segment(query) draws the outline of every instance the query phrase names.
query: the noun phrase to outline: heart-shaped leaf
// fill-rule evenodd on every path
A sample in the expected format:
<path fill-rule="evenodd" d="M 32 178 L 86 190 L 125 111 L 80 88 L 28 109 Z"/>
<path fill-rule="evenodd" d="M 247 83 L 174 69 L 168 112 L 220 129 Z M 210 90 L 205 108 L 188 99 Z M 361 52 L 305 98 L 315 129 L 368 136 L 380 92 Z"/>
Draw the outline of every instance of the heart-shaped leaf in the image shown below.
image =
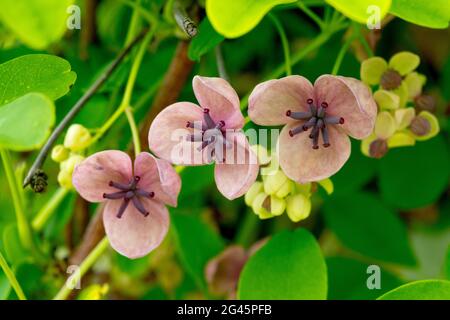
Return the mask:
<path fill-rule="evenodd" d="M 450 2 L 447 0 L 413 0 L 415 1 L 407 0 L 393 0 L 390 12 L 395 15 L 409 22 L 419 25 L 431 28 L 440 28 L 444 29 L 449 26 L 450 16 Z"/>
<path fill-rule="evenodd" d="M 328 3 L 343 14 L 351 19 L 360 23 L 366 24 L 371 16 L 375 14 L 379 14 L 378 18 L 381 20 L 387 13 L 391 5 L 391 0 L 354 0 L 350 1 L 346 0 L 326 0 L 327 4 Z"/>
<path fill-rule="evenodd" d="M 378 298 L 378 300 L 450 300 L 450 281 L 440 280 L 422 280 L 409 283 L 396 288 L 383 295 Z"/>
<path fill-rule="evenodd" d="M 29 151 L 40 147 L 46 140 L 55 121 L 55 108 L 53 102 L 45 96 L 39 93 L 30 93 L 0 108 L 0 147 L 16 151 Z"/>
<path fill-rule="evenodd" d="M 44 49 L 61 38 L 67 30 L 67 20 L 69 16 L 67 12 L 69 7 L 73 2 L 73 0 L 29 0 L 25 1 L 7 0 L 0 0 L 0 21 L 12 31 L 24 43 L 28 46 L 34 49 Z"/>
<path fill-rule="evenodd" d="M 412 148 L 400 148 L 391 150 L 380 162 L 379 183 L 382 197 L 385 201 L 390 203 L 401 209 L 408 209 L 422 207 L 432 203 L 437 200 L 447 187 L 450 175 L 450 156 L 447 144 L 442 136 L 438 136 L 428 141 L 418 143 Z"/>
<path fill-rule="evenodd" d="M 61 97 L 67 94 L 76 79 L 76 74 L 72 71 L 69 62 L 57 56 L 37 54 L 27 55 L 16 58 L 0 65 L 0 106 L 10 102 L 28 93 L 37 92 L 44 94 L 52 100 L 56 100 Z"/>
<path fill-rule="evenodd" d="M 412 253 L 408 240 L 406 229 L 400 219 L 388 208 L 380 201 L 372 195 L 364 193 L 354 193 L 354 194 L 338 196 L 328 199 L 324 205 L 324 209 L 326 224 L 336 235 L 345 246 L 366 256 L 384 261 L 407 265 L 415 265 L 415 259 Z"/>
<path fill-rule="evenodd" d="M 315 239 L 309 232 L 304 229 L 298 229 L 293 232 L 287 231 L 277 234 L 252 256 L 246 264 L 241 274 L 239 283 L 238 296 L 241 299 L 261 300 L 270 299 L 326 299 L 327 293 L 327 274 L 325 262 L 319 247 Z"/>
<path fill-rule="evenodd" d="M 195 61 L 199 61 L 202 56 L 207 53 L 216 46 L 224 40 L 224 37 L 216 32 L 212 26 L 207 16 L 200 24 L 199 29 L 197 36 L 193 38 L 190 45 L 188 53 L 190 59 Z"/>
<path fill-rule="evenodd" d="M 236 38 L 245 34 L 254 28 L 271 9 L 277 5 L 295 2 L 298 0 L 235 0 L 231 1 L 225 0 L 206 0 L 206 9 L 208 17 L 216 31 L 228 38 Z"/>

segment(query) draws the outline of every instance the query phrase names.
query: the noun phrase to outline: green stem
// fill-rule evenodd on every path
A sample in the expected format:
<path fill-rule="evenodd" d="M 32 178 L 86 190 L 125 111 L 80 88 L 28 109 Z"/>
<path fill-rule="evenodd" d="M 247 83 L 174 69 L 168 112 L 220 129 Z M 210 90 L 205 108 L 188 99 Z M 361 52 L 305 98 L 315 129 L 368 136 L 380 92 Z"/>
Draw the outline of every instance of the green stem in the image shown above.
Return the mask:
<path fill-rule="evenodd" d="M 4 168 L 8 182 L 15 210 L 19 234 L 22 245 L 27 249 L 31 250 L 35 248 L 32 235 L 30 226 L 27 218 L 25 214 L 19 190 L 19 186 L 15 176 L 11 159 L 9 151 L 0 147 L 0 152 Z"/>
<path fill-rule="evenodd" d="M 137 127 L 132 110 L 130 107 L 125 110 L 125 112 L 132 134 L 133 142 L 135 150 L 135 156 L 137 157 L 141 152 L 141 145 L 138 127 Z"/>
<path fill-rule="evenodd" d="M 281 23 L 274 13 L 269 13 L 269 16 L 278 32 L 281 39 L 284 55 L 285 61 L 286 75 L 288 76 L 292 75 L 291 59 L 290 54 L 289 43 L 284 29 Z"/>
<path fill-rule="evenodd" d="M 53 195 L 50 199 L 41 209 L 33 220 L 32 223 L 32 228 L 36 231 L 41 231 L 48 220 L 53 214 L 57 208 L 64 199 L 69 192 L 69 190 L 65 188 L 59 188 Z"/>
<path fill-rule="evenodd" d="M 1 252 L 0 253 L 0 266 L 3 271 L 5 274 L 10 284 L 14 290 L 17 296 L 20 300 L 27 300 L 25 295 L 18 281 Z"/>
<path fill-rule="evenodd" d="M 324 27 L 324 22 L 310 9 L 301 1 L 300 0 L 297 4 L 298 8 L 301 10 L 318 25 L 320 29 L 323 29 Z"/>
<path fill-rule="evenodd" d="M 109 241 L 105 236 L 99 243 L 80 265 L 79 274 L 81 279 L 94 264 L 106 250 L 109 246 Z M 70 294 L 72 290 L 66 283 L 64 285 L 56 295 L 53 300 L 65 300 Z"/>
<path fill-rule="evenodd" d="M 121 103 L 114 113 L 105 123 L 98 131 L 91 141 L 91 145 L 98 141 L 111 127 L 116 121 L 130 106 L 131 98 L 139 70 L 141 64 L 147 48 L 152 39 L 154 35 L 156 30 L 156 26 L 153 26 L 151 30 L 147 34 L 143 41 L 135 58 L 133 62 L 132 68 L 129 76 L 124 95 Z"/>
<path fill-rule="evenodd" d="M 357 37 L 357 35 L 352 35 L 354 36 L 349 37 L 344 44 L 341 49 L 337 57 L 334 65 L 332 71 L 332 75 L 337 75 L 338 73 L 343 60 L 351 44 Z"/>

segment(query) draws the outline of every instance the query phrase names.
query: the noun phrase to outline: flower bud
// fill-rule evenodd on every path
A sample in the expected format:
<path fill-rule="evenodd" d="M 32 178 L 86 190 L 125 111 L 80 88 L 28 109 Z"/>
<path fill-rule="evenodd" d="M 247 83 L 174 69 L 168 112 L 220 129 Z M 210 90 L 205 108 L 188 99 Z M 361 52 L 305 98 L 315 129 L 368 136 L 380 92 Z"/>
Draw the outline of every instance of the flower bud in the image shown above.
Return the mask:
<path fill-rule="evenodd" d="M 58 175 L 57 179 L 60 186 L 66 189 L 71 189 L 73 188 L 72 179 L 72 174 L 64 170 L 61 170 Z"/>
<path fill-rule="evenodd" d="M 373 158 L 379 159 L 383 157 L 388 151 L 389 150 L 388 145 L 386 140 L 380 139 L 378 139 L 370 143 L 369 150 L 369 156 Z"/>
<path fill-rule="evenodd" d="M 101 285 L 95 284 L 89 286 L 81 292 L 77 299 L 78 300 L 100 300 L 108 293 L 109 289 L 109 285 L 107 284 Z"/>
<path fill-rule="evenodd" d="M 287 179 L 286 181 L 275 194 L 275 196 L 282 199 L 286 197 L 291 192 L 293 187 L 293 183 L 291 180 Z"/>
<path fill-rule="evenodd" d="M 80 151 L 85 149 L 88 147 L 92 137 L 88 129 L 83 126 L 78 124 L 75 124 L 70 126 L 65 137 L 64 144 L 65 147 L 73 151 Z"/>
<path fill-rule="evenodd" d="M 328 178 L 317 182 L 327 193 L 329 195 L 331 195 L 334 191 L 334 185 L 331 179 Z"/>
<path fill-rule="evenodd" d="M 271 197 L 270 195 L 270 207 L 269 211 L 272 215 L 277 216 L 281 215 L 285 211 L 286 205 L 286 201 L 283 199 L 277 198 L 277 197 L 272 195 Z"/>
<path fill-rule="evenodd" d="M 260 192 L 255 198 L 252 204 L 252 208 L 256 215 L 258 215 L 260 219 L 268 219 L 273 217 L 273 216 L 267 209 L 269 208 L 270 204 L 270 196 L 263 192 Z"/>
<path fill-rule="evenodd" d="M 248 205 L 246 206 L 251 206 L 257 195 L 263 191 L 263 183 L 258 181 L 252 185 L 245 195 L 245 203 Z"/>
<path fill-rule="evenodd" d="M 85 159 L 83 156 L 75 154 L 73 154 L 65 161 L 61 162 L 60 167 L 61 171 L 67 171 L 70 175 L 73 173 L 75 166 L 81 163 Z"/>
<path fill-rule="evenodd" d="M 68 149 L 67 149 L 62 145 L 56 145 L 52 150 L 51 156 L 52 160 L 58 163 L 59 163 L 66 160 L 69 156 L 70 153 Z"/>
<path fill-rule="evenodd" d="M 416 140 L 422 141 L 430 139 L 438 134 L 440 130 L 439 123 L 436 117 L 431 113 L 427 111 L 422 111 L 419 115 L 414 118 L 409 128 L 411 132 Z"/>
<path fill-rule="evenodd" d="M 264 190 L 267 194 L 272 195 L 279 191 L 288 179 L 284 173 L 280 170 L 279 169 L 276 173 L 264 177 Z"/>
<path fill-rule="evenodd" d="M 311 202 L 309 198 L 302 194 L 290 195 L 286 200 L 286 210 L 289 217 L 293 222 L 298 222 L 305 219 L 310 215 L 311 209 Z"/>

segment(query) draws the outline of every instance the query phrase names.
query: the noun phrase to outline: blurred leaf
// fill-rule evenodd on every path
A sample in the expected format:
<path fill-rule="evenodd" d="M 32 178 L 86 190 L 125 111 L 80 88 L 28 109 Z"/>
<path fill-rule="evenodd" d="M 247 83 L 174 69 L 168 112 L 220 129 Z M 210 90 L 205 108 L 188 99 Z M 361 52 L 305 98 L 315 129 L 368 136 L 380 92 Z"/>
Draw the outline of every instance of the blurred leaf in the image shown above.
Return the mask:
<path fill-rule="evenodd" d="M 0 0 L 0 6 L 2 9 L 0 12 L 0 21 L 4 23 L 10 30 L 14 32 L 19 39 L 27 45 L 35 49 L 45 49 L 51 44 L 60 40 L 67 30 L 67 20 L 69 16 L 67 12 L 68 7 L 73 3 L 73 0 L 29 0 L 25 1 L 5 0 Z"/>
<path fill-rule="evenodd" d="M 125 40 L 127 29 L 122 26 L 128 26 L 131 15 L 131 9 L 121 1 L 113 0 L 106 0 L 100 2 L 96 11 L 97 15 L 96 19 L 98 27 L 98 33 L 101 40 L 107 47 L 121 48 Z"/>
<path fill-rule="evenodd" d="M 76 74 L 72 71 L 69 62 L 56 56 L 37 54 L 25 55 L 9 61 L 0 65 L 0 106 L 10 102 L 28 93 L 35 92 L 42 93 L 52 100 L 56 100 L 69 92 L 70 88 L 76 80 Z"/>
<path fill-rule="evenodd" d="M 448 27 L 450 19 L 450 2 L 447 0 L 413 0 L 415 1 L 407 0 L 392 0 L 392 6 L 390 12 L 395 15 L 409 22 L 422 26 L 432 28 L 440 28 L 444 29 Z"/>
<path fill-rule="evenodd" d="M 123 272 L 133 277 L 138 277 L 142 276 L 146 273 L 148 273 L 149 265 L 150 265 L 150 261 L 148 256 L 137 259 L 130 259 L 117 253 L 114 253 L 114 264 Z"/>
<path fill-rule="evenodd" d="M 444 273 L 447 279 L 450 280 L 450 245 L 449 248 L 448 248 L 444 264 Z"/>
<path fill-rule="evenodd" d="M 369 289 L 367 286 L 367 280 L 371 274 L 366 272 L 370 264 L 365 263 L 355 260 L 342 257 L 332 257 L 326 259 L 326 261 L 328 272 L 328 299 L 331 300 L 343 300 L 341 299 L 361 300 L 375 299 L 384 293 L 397 287 L 402 284 L 401 280 L 381 268 L 380 278 L 381 288 L 379 289 Z"/>
<path fill-rule="evenodd" d="M 199 61 L 202 56 L 207 53 L 214 48 L 220 43 L 224 40 L 224 37 L 216 32 L 212 26 L 207 16 L 201 23 L 199 27 L 199 31 L 196 37 L 191 41 L 188 53 L 190 59 L 195 61 Z"/>
<path fill-rule="evenodd" d="M 142 300 L 168 300 L 169 298 L 165 292 L 162 288 L 158 286 L 151 289 L 143 295 Z"/>
<path fill-rule="evenodd" d="M 324 205 L 324 213 L 327 226 L 331 229 L 345 246 L 366 256 L 383 261 L 407 265 L 415 265 L 416 262 L 411 250 L 408 240 L 406 229 L 400 219 L 388 208 L 374 196 L 366 193 L 354 193 L 354 194 L 330 198 Z"/>
<path fill-rule="evenodd" d="M 69 222 L 69 221 L 74 213 L 74 209 L 75 203 L 77 196 L 75 192 L 70 192 L 63 200 L 59 206 L 55 210 L 55 214 L 52 215 L 46 223 L 44 229 L 44 237 L 49 241 L 56 241 L 64 237 L 64 230 Z M 40 206 L 44 206 L 43 202 Z M 47 201 L 51 199 L 49 197 Z"/>
<path fill-rule="evenodd" d="M 206 5 L 206 9 L 208 17 L 216 31 L 228 38 L 236 38 L 245 34 L 254 28 L 271 9 L 277 5 L 295 2 L 297 0 L 236 0 L 232 1 L 220 0 L 207 0 Z"/>
<path fill-rule="evenodd" d="M 0 108 L 0 146 L 6 148 L 16 151 L 26 151 L 38 148 L 45 142 L 55 121 L 55 110 L 53 102 L 44 95 L 37 93 L 30 93 Z"/>
<path fill-rule="evenodd" d="M 48 289 L 48 283 L 44 277 L 44 272 L 37 266 L 33 264 L 29 263 L 20 263 L 15 269 L 15 274 L 17 279 L 26 295 L 28 299 L 48 299 L 47 295 L 49 294 Z"/>
<path fill-rule="evenodd" d="M 254 299 L 258 300 L 271 299 L 326 299 L 327 293 L 327 275 L 325 262 L 319 247 L 315 239 L 309 232 L 304 229 L 298 229 L 294 232 L 286 231 L 282 232 L 276 235 L 271 239 L 248 260 L 240 276 L 238 291 L 238 295 L 239 299 Z"/>
<path fill-rule="evenodd" d="M 326 0 L 326 2 L 332 6 L 337 10 L 346 16 L 353 20 L 363 24 L 367 23 L 370 16 L 374 14 L 370 7 L 376 5 L 380 11 L 380 20 L 384 18 L 388 11 L 391 5 L 391 0 L 378 0 L 375 2 L 372 0 L 355 0 L 351 1 L 345 0 Z"/>
<path fill-rule="evenodd" d="M 29 258 L 29 253 L 22 247 L 21 242 L 18 231 L 17 224 L 11 224 L 4 228 L 2 238 L 3 246 L 5 255 L 7 260 L 11 263 L 15 265 L 21 263 Z"/>
<path fill-rule="evenodd" d="M 182 188 L 179 197 L 179 202 L 187 201 L 191 201 L 193 195 L 199 194 L 203 196 L 206 192 L 206 189 L 214 183 L 214 165 L 210 165 L 206 166 L 199 166 L 189 167 L 182 171 L 181 176 L 183 186 L 190 186 L 187 188 Z"/>
<path fill-rule="evenodd" d="M 8 297 L 11 291 L 11 286 L 8 279 L 7 278 L 3 271 L 3 270 L 0 269 L 0 300 L 6 300 Z"/>
<path fill-rule="evenodd" d="M 401 286 L 383 295 L 378 298 L 380 300 L 450 300 L 450 281 L 440 280 L 422 280 L 409 283 Z"/>
<path fill-rule="evenodd" d="M 207 225 L 197 217 L 174 213 L 172 216 L 172 222 L 179 255 L 182 262 L 187 272 L 189 272 L 200 288 L 205 288 L 204 270 L 208 261 L 219 253 L 224 249 L 224 243 L 222 238 Z"/>
<path fill-rule="evenodd" d="M 445 190 L 449 182 L 450 170 L 449 163 L 450 163 L 448 147 L 441 135 L 440 135 L 427 142 L 419 142 L 413 147 L 398 148 L 391 150 L 380 162 L 379 186 L 381 190 L 381 194 L 383 199 L 401 209 L 408 209 L 422 207 L 435 202 Z"/>

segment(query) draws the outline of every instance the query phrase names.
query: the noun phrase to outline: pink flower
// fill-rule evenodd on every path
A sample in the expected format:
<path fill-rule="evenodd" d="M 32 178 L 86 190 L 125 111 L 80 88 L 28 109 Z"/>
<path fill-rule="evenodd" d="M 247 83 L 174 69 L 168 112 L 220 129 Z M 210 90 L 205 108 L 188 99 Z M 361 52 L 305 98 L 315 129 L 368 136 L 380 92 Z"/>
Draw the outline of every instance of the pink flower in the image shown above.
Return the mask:
<path fill-rule="evenodd" d="M 215 161 L 215 181 L 220 192 L 227 198 L 231 200 L 242 196 L 250 187 L 256 179 L 259 168 L 255 154 L 251 151 L 246 136 L 241 132 L 244 125 L 244 119 L 240 109 L 239 97 L 227 81 L 220 78 L 211 78 L 195 76 L 193 80 L 193 89 L 200 106 L 187 102 L 176 103 L 163 110 L 154 120 L 149 132 L 149 147 L 159 157 L 167 160 L 175 164 L 190 165 L 204 165 Z"/>
<path fill-rule="evenodd" d="M 134 162 L 134 173 L 131 159 L 126 153 L 119 151 L 104 151 L 92 155 L 75 168 L 73 176 L 73 185 L 82 197 L 91 202 L 106 202 L 103 214 L 103 220 L 106 232 L 112 247 L 121 254 L 133 259 L 144 256 L 154 249 L 159 246 L 167 233 L 169 225 L 169 215 L 165 204 L 177 206 L 177 199 L 181 186 L 180 178 L 168 161 L 157 159 L 148 153 L 140 153 Z"/>
<path fill-rule="evenodd" d="M 373 131 L 377 110 L 376 104 L 368 87 L 356 79 L 338 76 L 324 75 L 316 80 L 314 87 L 306 78 L 299 76 L 291 76 L 276 80 L 271 80 L 256 86 L 249 99 L 249 115 L 252 121 L 260 125 L 286 125 L 280 133 L 279 142 L 279 158 L 280 166 L 288 177 L 300 183 L 322 180 L 333 175 L 343 166 L 350 156 L 351 148 L 350 140 L 347 135 L 357 139 L 362 139 L 370 135 Z"/>

